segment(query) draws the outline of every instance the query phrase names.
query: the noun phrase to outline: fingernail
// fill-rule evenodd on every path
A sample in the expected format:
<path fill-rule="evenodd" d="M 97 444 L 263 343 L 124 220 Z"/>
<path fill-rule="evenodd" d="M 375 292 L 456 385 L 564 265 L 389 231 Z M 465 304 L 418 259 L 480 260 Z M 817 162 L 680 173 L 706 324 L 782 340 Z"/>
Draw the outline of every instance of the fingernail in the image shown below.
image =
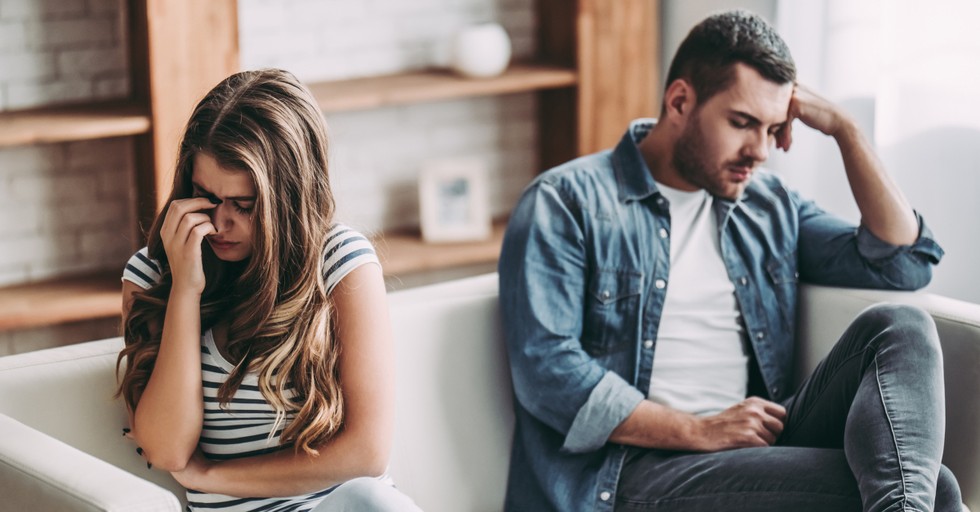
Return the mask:
<path fill-rule="evenodd" d="M 148 462 L 147 463 L 147 468 L 150 469 L 152 468 L 152 464 Z"/>
<path fill-rule="evenodd" d="M 124 435 L 130 432 L 131 430 L 128 428 L 124 428 L 122 429 L 123 435 Z"/>
<path fill-rule="evenodd" d="M 137 446 L 136 452 L 140 455 L 142 456 L 143 454 L 143 452 L 142 448 L 138 447 Z"/>

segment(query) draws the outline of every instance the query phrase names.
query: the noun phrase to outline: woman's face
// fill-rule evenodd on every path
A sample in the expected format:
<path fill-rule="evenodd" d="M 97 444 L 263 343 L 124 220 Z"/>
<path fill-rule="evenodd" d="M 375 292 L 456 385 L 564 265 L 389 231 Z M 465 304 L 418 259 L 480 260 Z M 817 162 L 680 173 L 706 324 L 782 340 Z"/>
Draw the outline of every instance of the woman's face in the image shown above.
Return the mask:
<path fill-rule="evenodd" d="M 255 207 L 256 191 L 253 181 L 248 173 L 240 170 L 221 167 L 213 157 L 204 153 L 197 153 L 193 160 L 192 183 L 192 193 L 194 197 L 204 197 L 220 201 L 215 208 L 206 211 L 211 217 L 216 233 L 207 237 L 207 241 L 219 259 L 230 262 L 243 261 L 251 255 L 253 245 L 253 211 Z"/>

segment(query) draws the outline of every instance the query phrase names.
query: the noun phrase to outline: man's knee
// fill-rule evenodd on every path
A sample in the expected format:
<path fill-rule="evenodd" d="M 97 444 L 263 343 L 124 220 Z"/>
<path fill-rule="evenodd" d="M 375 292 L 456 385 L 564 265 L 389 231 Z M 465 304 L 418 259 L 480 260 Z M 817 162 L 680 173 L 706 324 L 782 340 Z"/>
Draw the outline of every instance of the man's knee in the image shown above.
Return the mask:
<path fill-rule="evenodd" d="M 923 309 L 913 306 L 899 304 L 884 303 L 871 306 L 864 310 L 855 321 L 883 336 L 874 335 L 870 341 L 877 342 L 885 342 L 898 347 L 903 351 L 914 351 L 921 357 L 928 357 L 933 356 L 941 360 L 941 349 L 935 323 L 931 315 Z"/>
<path fill-rule="evenodd" d="M 958 482 L 953 474 L 945 465 L 941 465 L 937 483 L 935 509 L 938 512 L 960 512 L 962 509 L 962 500 L 961 491 Z"/>
<path fill-rule="evenodd" d="M 343 484 L 333 491 L 329 497 L 331 501 L 344 505 L 338 509 L 354 511 L 387 512 L 416 510 L 415 505 L 404 495 L 390 485 L 370 476 L 351 480 Z"/>

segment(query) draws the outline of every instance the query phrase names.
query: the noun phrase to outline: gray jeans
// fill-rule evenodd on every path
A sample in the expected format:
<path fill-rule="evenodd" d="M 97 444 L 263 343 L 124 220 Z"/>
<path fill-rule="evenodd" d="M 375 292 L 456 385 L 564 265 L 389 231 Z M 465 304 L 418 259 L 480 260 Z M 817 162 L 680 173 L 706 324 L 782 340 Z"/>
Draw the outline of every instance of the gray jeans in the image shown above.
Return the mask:
<path fill-rule="evenodd" d="M 945 427 L 944 386 L 941 350 L 934 323 L 926 312 L 908 306 L 876 305 L 862 312 L 797 393 L 784 402 L 788 417 L 776 446 L 703 453 L 632 449 L 628 455 L 618 484 L 616 510 L 675 511 L 727 510 L 734 511 L 961 511 L 960 489 L 952 473 L 941 464 Z"/>

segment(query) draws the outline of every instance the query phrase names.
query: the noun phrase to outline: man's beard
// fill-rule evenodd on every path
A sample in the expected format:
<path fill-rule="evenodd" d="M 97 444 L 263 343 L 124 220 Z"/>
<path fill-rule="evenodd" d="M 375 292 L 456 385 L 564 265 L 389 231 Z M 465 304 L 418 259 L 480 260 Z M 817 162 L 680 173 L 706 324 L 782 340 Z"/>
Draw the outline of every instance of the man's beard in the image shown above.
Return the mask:
<path fill-rule="evenodd" d="M 728 195 L 716 181 L 722 174 L 713 175 L 711 163 L 707 160 L 710 156 L 705 148 L 705 137 L 701 128 L 699 111 L 695 110 L 692 114 L 690 121 L 675 144 L 672 159 L 672 164 L 682 179 L 693 185 L 705 190 L 714 196 L 732 200 L 738 197 L 728 197 Z M 750 158 L 734 161 L 733 165 L 744 166 L 754 168 L 757 162 Z"/>

